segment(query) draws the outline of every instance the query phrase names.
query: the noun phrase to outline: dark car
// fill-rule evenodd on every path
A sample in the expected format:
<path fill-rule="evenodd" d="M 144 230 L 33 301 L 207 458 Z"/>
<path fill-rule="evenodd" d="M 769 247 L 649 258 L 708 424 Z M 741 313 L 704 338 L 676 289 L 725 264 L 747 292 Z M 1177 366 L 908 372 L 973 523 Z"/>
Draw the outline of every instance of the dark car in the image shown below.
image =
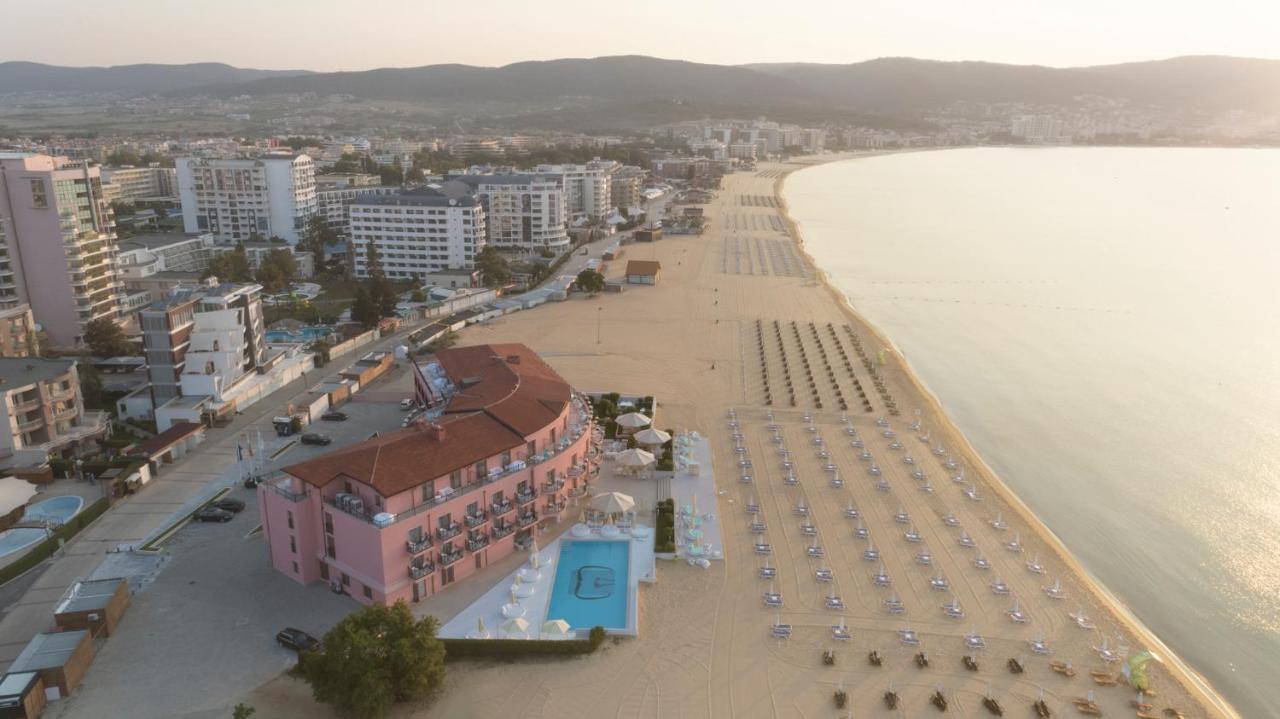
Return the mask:
<path fill-rule="evenodd" d="M 246 504 L 243 500 L 227 497 L 213 502 L 210 506 L 232 513 L 238 513 L 242 511 L 246 508 Z"/>
<path fill-rule="evenodd" d="M 232 520 L 235 516 L 230 512 L 215 506 L 206 506 L 195 513 L 194 517 L 196 521 L 207 522 L 227 522 Z"/>
<path fill-rule="evenodd" d="M 298 652 L 307 651 L 314 651 L 320 648 L 320 641 L 303 631 L 295 628 L 287 628 L 277 633 L 276 638 L 277 643 L 284 647 Z"/>
<path fill-rule="evenodd" d="M 327 421 L 346 421 L 349 417 L 345 412 L 339 411 L 332 411 L 324 413 L 321 417 L 321 419 Z"/>
<path fill-rule="evenodd" d="M 327 445 L 331 444 L 332 440 L 329 436 L 317 433 L 306 433 L 301 436 L 301 443 L 309 445 Z"/>

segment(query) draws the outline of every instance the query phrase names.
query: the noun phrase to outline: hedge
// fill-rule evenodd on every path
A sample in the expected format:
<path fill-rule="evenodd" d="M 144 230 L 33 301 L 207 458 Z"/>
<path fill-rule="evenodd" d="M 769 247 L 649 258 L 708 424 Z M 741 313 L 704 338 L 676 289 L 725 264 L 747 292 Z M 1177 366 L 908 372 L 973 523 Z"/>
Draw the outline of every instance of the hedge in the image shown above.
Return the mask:
<path fill-rule="evenodd" d="M 675 505 L 672 497 L 658 503 L 657 510 L 655 542 L 654 553 L 674 553 L 676 548 L 675 543 Z"/>
<path fill-rule="evenodd" d="M 523 656 L 574 655 L 590 654 L 596 651 L 606 638 L 606 633 L 602 626 L 591 629 L 589 639 L 557 640 L 513 639 L 440 639 L 446 649 L 446 659 L 482 657 L 502 658 Z"/>
<path fill-rule="evenodd" d="M 53 554 L 59 548 L 59 540 L 68 540 L 109 508 L 110 504 L 108 498 L 101 498 L 83 509 L 68 522 L 54 531 L 51 537 L 37 544 L 19 559 L 0 569 L 0 586 L 21 575 Z"/>

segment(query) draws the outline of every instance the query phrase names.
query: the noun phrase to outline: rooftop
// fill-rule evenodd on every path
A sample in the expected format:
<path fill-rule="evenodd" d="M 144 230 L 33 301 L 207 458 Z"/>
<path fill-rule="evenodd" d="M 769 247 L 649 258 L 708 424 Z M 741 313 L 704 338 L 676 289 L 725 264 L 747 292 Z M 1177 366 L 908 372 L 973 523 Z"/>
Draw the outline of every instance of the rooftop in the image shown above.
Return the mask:
<path fill-rule="evenodd" d="M 72 586 L 54 610 L 54 614 L 88 611 L 104 609 L 115 595 L 120 585 L 127 580 L 120 578 L 107 578 L 102 579 L 77 581 Z"/>
<path fill-rule="evenodd" d="M 10 672 L 36 671 L 61 667 L 85 638 L 88 634 L 87 630 L 75 630 L 71 631 L 36 634 L 9 667 Z"/>
<path fill-rule="evenodd" d="M 9 358 L 0 358 L 0 391 L 57 378 L 73 370 L 76 364 L 76 359 Z"/>
<path fill-rule="evenodd" d="M 627 263 L 625 275 L 652 276 L 656 276 L 660 269 L 660 262 L 651 260 L 631 260 Z"/>
<path fill-rule="evenodd" d="M 172 445 L 188 436 L 201 430 L 203 425 L 190 422 L 177 422 L 163 432 L 140 443 L 129 452 L 130 455 L 145 455 L 149 457 L 155 454 L 169 449 Z"/>
<path fill-rule="evenodd" d="M 358 198 L 353 201 L 353 205 L 431 206 L 438 207 L 458 206 L 467 207 L 477 206 L 478 202 L 474 196 L 469 193 L 451 191 L 444 187 L 438 189 L 425 187 L 406 191 L 391 195 L 374 195 Z"/>
<path fill-rule="evenodd" d="M 176 244 L 200 240 L 205 233 L 160 232 L 162 233 L 150 233 L 132 236 L 125 240 L 121 240 L 121 244 L 131 243 L 143 246 L 149 249 L 158 249 Z"/>
<path fill-rule="evenodd" d="M 384 496 L 391 496 L 509 449 L 525 446 L 525 436 L 532 434 L 556 419 L 572 397 L 569 385 L 524 344 L 503 344 L 448 349 L 437 353 L 437 360 L 458 389 L 437 422 L 440 432 L 421 424 L 284 468 L 284 472 L 320 488 L 339 477 L 353 479 L 371 486 Z"/>

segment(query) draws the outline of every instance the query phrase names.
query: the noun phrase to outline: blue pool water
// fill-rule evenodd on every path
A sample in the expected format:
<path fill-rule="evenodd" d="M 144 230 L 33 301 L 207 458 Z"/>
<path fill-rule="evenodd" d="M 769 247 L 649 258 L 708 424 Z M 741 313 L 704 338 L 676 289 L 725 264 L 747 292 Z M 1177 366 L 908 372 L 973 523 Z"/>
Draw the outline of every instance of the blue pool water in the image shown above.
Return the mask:
<path fill-rule="evenodd" d="M 285 330 L 273 330 L 265 332 L 265 337 L 268 342 L 284 343 L 299 342 L 311 342 L 331 334 L 333 329 L 325 327 L 305 327 L 293 332 Z"/>
<path fill-rule="evenodd" d="M 607 629 L 625 629 L 627 624 L 627 604 L 629 573 L 629 542 L 617 541 L 573 541 L 561 540 L 558 564 L 547 613 L 546 620 L 563 619 L 575 630 L 601 626 Z"/>
<path fill-rule="evenodd" d="M 23 521 L 34 521 L 49 520 L 57 524 L 62 524 L 79 512 L 83 504 L 83 499 L 77 496 L 61 496 L 30 505 L 25 510 Z M 0 533 L 0 558 L 36 544 L 46 538 L 47 534 L 43 528 L 19 528 Z"/>

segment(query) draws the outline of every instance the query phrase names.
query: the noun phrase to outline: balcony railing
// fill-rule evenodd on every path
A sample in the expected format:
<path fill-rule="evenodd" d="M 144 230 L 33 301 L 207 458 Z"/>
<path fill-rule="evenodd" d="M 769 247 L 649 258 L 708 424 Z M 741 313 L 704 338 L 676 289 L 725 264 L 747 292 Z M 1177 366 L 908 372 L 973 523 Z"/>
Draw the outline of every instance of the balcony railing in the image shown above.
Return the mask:
<path fill-rule="evenodd" d="M 409 574 L 412 579 L 420 579 L 434 572 L 435 568 L 434 563 L 429 560 L 421 564 L 411 564 L 409 567 Z"/>
<path fill-rule="evenodd" d="M 490 540 L 487 535 L 481 535 L 483 536 L 468 539 L 466 543 L 466 547 L 468 551 L 475 552 L 489 544 Z"/>
<path fill-rule="evenodd" d="M 462 530 L 462 525 L 455 523 L 448 526 L 442 526 L 437 528 L 437 535 L 440 540 L 447 540 L 460 534 Z"/>
<path fill-rule="evenodd" d="M 456 550 L 452 552 L 447 552 L 441 551 L 440 558 L 441 565 L 446 567 L 456 563 L 463 558 L 463 552 L 460 550 Z"/>
<path fill-rule="evenodd" d="M 518 505 L 525 505 L 534 501 L 537 497 L 537 492 L 533 490 L 528 490 L 526 491 L 516 493 L 516 501 Z"/>
<path fill-rule="evenodd" d="M 550 502 L 543 506 L 543 511 L 544 515 L 549 514 L 558 514 L 566 508 L 566 503 L 562 501 L 558 503 Z"/>
<path fill-rule="evenodd" d="M 406 540 L 406 548 L 408 553 L 415 555 L 419 554 L 431 548 L 432 542 L 430 537 L 426 536 L 416 541 L 410 540 Z"/>
<path fill-rule="evenodd" d="M 488 521 L 488 517 L 482 512 L 475 514 L 469 514 L 464 517 L 464 522 L 468 528 L 474 528 L 479 526 Z"/>
<path fill-rule="evenodd" d="M 515 531 L 515 525 L 509 524 L 504 525 L 499 525 L 492 528 L 491 535 L 494 540 L 498 540 L 511 534 Z"/>
<path fill-rule="evenodd" d="M 565 483 L 563 479 L 556 479 L 556 480 L 544 482 L 542 488 L 545 493 L 555 493 L 564 487 Z"/>
<path fill-rule="evenodd" d="M 498 517 L 506 514 L 514 510 L 515 506 L 513 502 L 509 500 L 506 500 L 501 503 L 493 503 L 491 506 L 491 517 Z"/>
<path fill-rule="evenodd" d="M 275 493 L 295 503 L 300 502 L 306 497 L 306 493 L 297 493 L 280 486 L 272 481 L 268 481 L 265 485 Z"/>
<path fill-rule="evenodd" d="M 537 512 L 521 515 L 517 519 L 518 526 L 522 528 L 530 525 L 534 523 L 538 520 Z"/>

